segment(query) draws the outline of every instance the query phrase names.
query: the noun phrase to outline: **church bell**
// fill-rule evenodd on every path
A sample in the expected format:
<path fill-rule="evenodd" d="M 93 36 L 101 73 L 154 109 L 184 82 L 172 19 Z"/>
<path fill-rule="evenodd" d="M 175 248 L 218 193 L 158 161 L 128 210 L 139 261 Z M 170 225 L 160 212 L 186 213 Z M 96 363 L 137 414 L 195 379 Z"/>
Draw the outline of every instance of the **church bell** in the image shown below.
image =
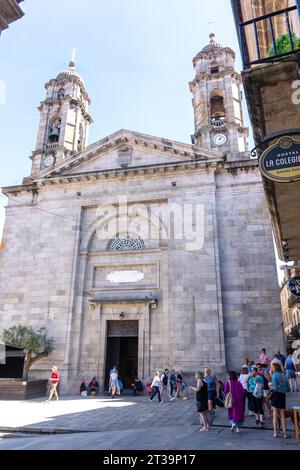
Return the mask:
<path fill-rule="evenodd" d="M 60 129 L 56 127 L 55 127 L 51 129 L 49 136 L 49 141 L 54 142 L 58 142 L 60 133 Z"/>

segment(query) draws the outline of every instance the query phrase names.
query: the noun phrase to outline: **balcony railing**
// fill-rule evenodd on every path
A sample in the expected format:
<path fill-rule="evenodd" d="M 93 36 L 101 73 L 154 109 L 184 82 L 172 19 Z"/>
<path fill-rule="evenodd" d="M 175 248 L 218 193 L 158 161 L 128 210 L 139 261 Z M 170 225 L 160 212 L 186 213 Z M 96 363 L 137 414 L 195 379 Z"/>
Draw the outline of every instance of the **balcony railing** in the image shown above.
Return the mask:
<path fill-rule="evenodd" d="M 232 0 L 233 7 L 243 59 L 244 68 L 248 68 L 254 65 L 282 60 L 291 55 L 300 52 L 300 38 L 297 34 L 300 30 L 298 7 L 296 4 L 292 6 L 285 8 L 260 16 L 248 19 L 244 22 L 243 17 L 241 4 L 243 0 Z"/>
<path fill-rule="evenodd" d="M 49 143 L 46 145 L 47 149 L 48 150 L 55 150 L 59 147 L 59 143 Z"/>
<path fill-rule="evenodd" d="M 216 129 L 224 128 L 226 124 L 226 119 L 224 118 L 212 118 L 211 123 L 212 127 Z"/>

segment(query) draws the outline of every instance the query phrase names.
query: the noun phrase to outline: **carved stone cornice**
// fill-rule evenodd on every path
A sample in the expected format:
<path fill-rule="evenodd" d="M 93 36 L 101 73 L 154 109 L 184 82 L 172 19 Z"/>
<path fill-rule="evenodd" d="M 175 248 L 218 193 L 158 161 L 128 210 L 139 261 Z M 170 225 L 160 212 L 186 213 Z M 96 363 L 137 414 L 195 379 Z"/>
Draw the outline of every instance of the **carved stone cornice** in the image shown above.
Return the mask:
<path fill-rule="evenodd" d="M 50 79 L 45 85 L 45 89 L 47 90 L 49 86 L 54 86 L 58 84 L 62 85 L 67 81 L 74 82 L 80 86 L 81 93 L 82 93 L 84 97 L 88 102 L 90 105 L 91 103 L 91 99 L 86 90 L 81 78 L 75 75 L 67 75 L 63 77 Z"/>
<path fill-rule="evenodd" d="M 121 130 L 93 144 L 76 154 L 68 157 L 53 170 L 46 169 L 39 172 L 39 178 L 46 177 L 52 177 L 62 175 L 75 169 L 83 163 L 88 162 L 108 151 L 116 149 L 125 145 L 134 147 L 147 148 L 151 151 L 156 150 L 157 152 L 164 153 L 171 156 L 182 157 L 182 161 L 189 160 L 214 160 L 220 158 L 220 153 L 206 149 L 196 148 L 191 145 L 135 132 L 133 131 Z"/>
<path fill-rule="evenodd" d="M 18 3 L 19 3 L 24 0 L 19 0 L 18 2 L 15 0 L 0 0 L 0 32 L 9 27 L 9 24 L 21 18 L 24 14 Z"/>

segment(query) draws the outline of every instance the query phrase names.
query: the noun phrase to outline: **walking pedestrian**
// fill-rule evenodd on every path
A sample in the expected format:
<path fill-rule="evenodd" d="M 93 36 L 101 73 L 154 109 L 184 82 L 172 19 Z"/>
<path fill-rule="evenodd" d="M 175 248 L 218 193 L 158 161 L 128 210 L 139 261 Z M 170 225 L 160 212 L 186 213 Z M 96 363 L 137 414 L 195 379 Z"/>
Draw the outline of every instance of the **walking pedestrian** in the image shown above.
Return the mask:
<path fill-rule="evenodd" d="M 272 416 L 272 409 L 271 404 L 269 399 L 270 393 L 269 383 L 271 382 L 271 377 L 267 369 L 264 369 L 259 363 L 257 366 L 258 370 L 258 374 L 263 378 L 264 385 L 263 383 L 263 404 L 268 411 L 269 415 L 269 418 L 273 417 Z"/>
<path fill-rule="evenodd" d="M 273 437 L 276 438 L 278 437 L 277 430 L 279 420 L 281 421 L 282 429 L 284 434 L 284 438 L 288 439 L 292 437 L 287 433 L 287 431 L 285 412 L 286 406 L 286 393 L 291 391 L 289 383 L 284 373 L 282 372 L 280 364 L 274 363 L 271 368 L 272 382 L 272 389 L 271 402 L 273 409 L 273 428 L 274 432 Z"/>
<path fill-rule="evenodd" d="M 284 367 L 286 361 L 286 357 L 278 350 L 278 352 L 276 353 L 280 360 Z"/>
<path fill-rule="evenodd" d="M 187 398 L 184 394 L 183 376 L 183 372 L 181 372 L 177 374 L 176 381 L 176 393 L 174 397 L 174 399 L 179 398 L 183 398 L 181 399 L 186 400 Z"/>
<path fill-rule="evenodd" d="M 168 375 L 169 371 L 170 370 L 166 369 L 165 370 L 161 377 L 162 387 L 162 396 L 164 396 L 166 395 L 169 400 L 169 401 L 173 401 L 174 399 L 170 394 L 168 391 L 169 376 Z"/>
<path fill-rule="evenodd" d="M 239 381 L 242 385 L 245 392 L 244 398 L 245 412 L 246 410 L 246 400 L 247 398 L 248 406 L 248 411 L 249 415 L 254 415 L 253 398 L 252 394 L 249 392 L 248 387 L 248 382 L 250 375 L 249 371 L 247 366 L 246 366 L 242 368 L 241 373 L 239 377 Z"/>
<path fill-rule="evenodd" d="M 57 389 L 60 379 L 60 375 L 56 366 L 53 366 L 51 370 L 50 381 L 50 393 L 47 402 L 50 402 L 54 394 L 56 401 L 60 400 L 59 399 Z"/>
<path fill-rule="evenodd" d="M 210 415 L 211 421 L 212 421 L 214 413 L 215 403 L 217 396 L 217 389 L 218 385 L 217 378 L 213 373 L 211 369 L 207 368 L 206 368 L 204 372 L 204 381 L 206 382 L 208 389 L 208 411 Z"/>
<path fill-rule="evenodd" d="M 199 414 L 200 426 L 201 424 L 200 432 L 209 432 L 209 425 L 207 411 L 208 413 L 208 389 L 207 384 L 204 380 L 203 373 L 199 371 L 195 375 L 197 382 L 197 387 L 190 386 L 190 388 L 196 392 L 197 410 Z"/>
<path fill-rule="evenodd" d="M 113 368 L 110 372 L 109 390 L 111 390 L 112 397 L 114 400 L 118 387 L 118 376 L 117 367 L 115 366 L 113 366 Z"/>
<path fill-rule="evenodd" d="M 263 348 L 260 355 L 259 359 L 259 363 L 263 366 L 269 367 L 270 361 L 270 360 L 269 356 L 268 356 L 265 348 Z"/>
<path fill-rule="evenodd" d="M 251 371 L 251 366 L 249 358 L 245 358 L 243 362 L 242 369 L 245 368 L 247 368 L 249 374 Z"/>
<path fill-rule="evenodd" d="M 188 385 L 186 381 L 184 379 L 183 372 L 182 370 L 180 374 L 182 378 L 182 388 L 183 400 L 187 400 L 189 399 L 188 392 Z"/>
<path fill-rule="evenodd" d="M 276 353 L 274 356 L 274 357 L 271 362 L 271 368 L 273 364 L 277 364 L 280 365 L 281 370 L 282 372 L 286 371 L 284 369 L 284 365 L 281 360 L 280 358 L 280 354 Z"/>
<path fill-rule="evenodd" d="M 228 379 L 225 385 L 224 391 L 226 396 L 231 392 L 232 400 L 232 407 L 228 409 L 228 419 L 231 425 L 231 432 L 234 432 L 235 428 L 237 433 L 241 432 L 239 428 L 244 422 L 245 417 L 244 414 L 244 398 L 245 392 L 242 384 L 238 381 L 238 377 L 236 372 L 232 371 L 228 373 Z"/>
<path fill-rule="evenodd" d="M 285 368 L 286 376 L 289 382 L 290 387 L 292 392 L 298 392 L 297 382 L 296 369 L 295 364 L 293 358 L 293 353 L 289 352 L 288 356 L 285 362 Z"/>
<path fill-rule="evenodd" d="M 171 395 L 173 397 L 176 392 L 176 376 L 174 368 L 173 370 L 172 368 L 171 373 L 169 379 Z"/>
<path fill-rule="evenodd" d="M 262 377 L 258 373 L 258 368 L 254 367 L 252 372 L 248 380 L 249 387 L 249 391 L 250 391 L 252 395 L 253 405 L 256 421 L 256 425 L 262 428 L 264 427 L 264 421 L 263 398 L 263 391 L 264 381 Z"/>
<path fill-rule="evenodd" d="M 160 391 L 161 387 L 161 375 L 159 371 L 156 371 L 151 386 L 153 390 L 153 391 L 149 400 L 153 403 L 153 399 L 157 394 L 158 396 L 159 403 L 162 403 L 161 395 Z"/>

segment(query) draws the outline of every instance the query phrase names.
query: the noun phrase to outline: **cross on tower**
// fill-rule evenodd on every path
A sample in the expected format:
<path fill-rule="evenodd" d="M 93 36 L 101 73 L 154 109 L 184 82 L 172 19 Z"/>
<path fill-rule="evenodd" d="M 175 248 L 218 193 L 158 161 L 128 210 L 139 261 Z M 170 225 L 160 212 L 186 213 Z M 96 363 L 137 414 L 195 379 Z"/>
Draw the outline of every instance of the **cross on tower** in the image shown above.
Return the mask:
<path fill-rule="evenodd" d="M 72 53 L 72 57 L 71 61 L 74 63 L 75 63 L 76 51 L 76 47 L 73 47 Z"/>
<path fill-rule="evenodd" d="M 214 32 L 215 21 L 213 19 L 209 19 L 208 24 L 210 27 L 211 25 L 210 32 L 210 33 L 214 33 L 215 31 Z"/>

